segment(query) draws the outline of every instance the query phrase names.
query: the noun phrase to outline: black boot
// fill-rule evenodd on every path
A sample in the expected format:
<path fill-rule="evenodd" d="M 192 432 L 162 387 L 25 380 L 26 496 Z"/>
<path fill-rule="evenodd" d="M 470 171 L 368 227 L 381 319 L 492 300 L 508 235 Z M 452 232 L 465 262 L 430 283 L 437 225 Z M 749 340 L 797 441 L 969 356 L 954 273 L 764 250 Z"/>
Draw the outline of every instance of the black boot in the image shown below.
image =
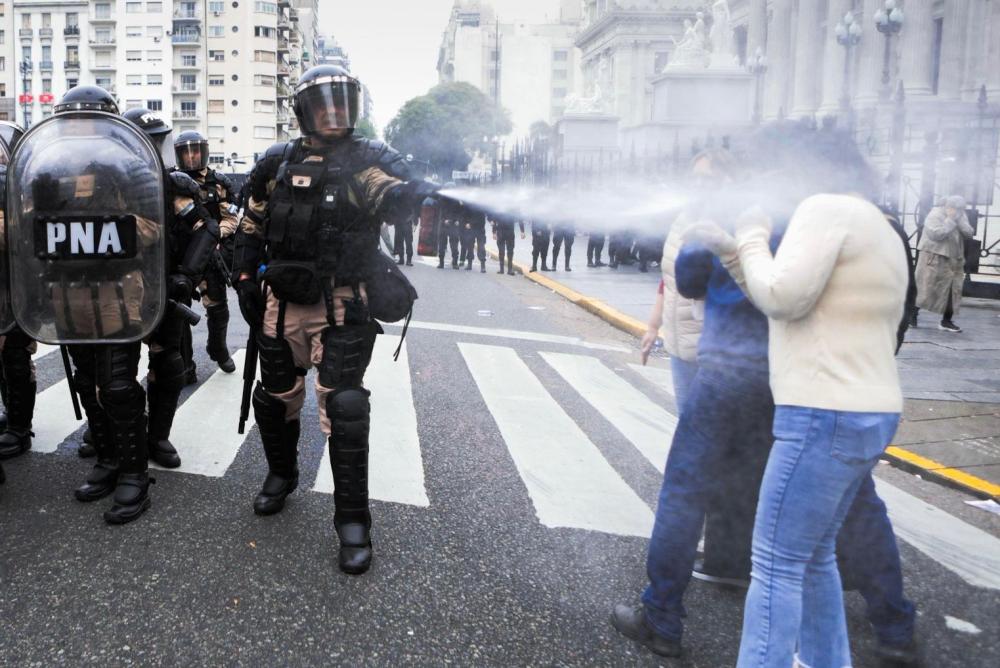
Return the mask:
<path fill-rule="evenodd" d="M 230 315 L 227 303 L 223 302 L 206 307 L 208 336 L 207 337 L 207 351 L 210 358 L 218 364 L 221 370 L 228 374 L 235 372 L 236 366 L 231 357 L 227 345 L 227 332 Z"/>
<path fill-rule="evenodd" d="M 439 263 L 437 266 L 438 269 L 444 268 L 444 260 L 443 256 L 439 258 Z"/>
<path fill-rule="evenodd" d="M 508 275 L 512 275 L 512 277 L 515 273 L 513 269 L 512 258 L 512 256 L 509 256 L 508 259 L 507 267 L 507 271 Z"/>
<path fill-rule="evenodd" d="M 149 459 L 161 466 L 168 469 L 180 468 L 181 460 L 175 448 L 169 440 L 169 435 L 175 415 L 179 398 L 179 391 L 171 391 L 167 388 L 161 387 L 161 383 L 150 380 L 146 382 L 149 408 L 147 448 Z"/>
<path fill-rule="evenodd" d="M 558 258 L 559 254 L 558 251 L 553 251 L 551 269 L 553 271 L 557 271 L 558 263 Z M 543 265 L 543 271 L 545 268 Z"/>
<path fill-rule="evenodd" d="M 97 401 L 95 389 L 89 380 L 79 378 L 79 374 L 73 382 L 79 395 L 81 405 L 85 411 L 91 436 L 90 444 L 98 459 L 84 483 L 74 491 L 75 499 L 83 502 L 92 502 L 105 497 L 114 492 L 118 475 L 118 460 L 117 451 L 113 441 L 107 414 Z"/>
<path fill-rule="evenodd" d="M 480 262 L 481 266 L 481 273 L 486 273 L 486 265 L 485 260 L 481 260 Z"/>
<path fill-rule="evenodd" d="M 78 456 L 82 458 L 88 458 L 93 457 L 97 454 L 93 444 L 93 438 L 92 431 L 88 425 L 82 436 L 82 442 L 78 449 Z"/>
<path fill-rule="evenodd" d="M 152 482 L 148 474 L 147 428 L 145 415 L 140 412 L 134 419 L 126 421 L 111 420 L 112 430 L 119 449 L 119 472 L 112 505 L 103 515 L 105 521 L 109 524 L 125 524 L 139 518 L 151 505 L 149 486 Z M 145 404 L 145 397 L 142 395 L 139 411 Z"/>
<path fill-rule="evenodd" d="M 255 418 L 259 429 L 269 470 L 261 490 L 254 499 L 253 508 L 257 515 L 270 515 L 280 512 L 284 507 L 286 498 L 297 488 L 299 472 L 297 466 L 297 443 L 299 438 L 300 424 L 298 420 L 285 421 L 285 405 L 279 400 L 266 393 L 259 382 L 254 390 L 253 401 Z"/>
<path fill-rule="evenodd" d="M 565 256 L 565 271 L 569 272 L 573 270 L 571 268 L 570 265 L 570 254 L 568 251 Z"/>
<path fill-rule="evenodd" d="M 12 378 L 11 370 L 7 370 L 6 384 L 9 390 L 6 403 L 8 423 L 6 429 L 0 437 L 0 460 L 9 459 L 20 455 L 27 451 L 31 448 L 31 427 L 36 395 L 37 385 L 35 381 L 30 379 L 30 365 L 22 370 L 27 374 L 27 378 Z M 30 364 L 30 357 L 26 362 Z"/>
<path fill-rule="evenodd" d="M 408 255 L 406 261 L 406 266 L 413 266 L 412 263 L 412 255 Z"/>
<path fill-rule="evenodd" d="M 399 258 L 397 261 L 397 265 L 403 265 L 404 263 L 404 259 L 402 255 L 401 254 Z"/>
<path fill-rule="evenodd" d="M 371 518 L 368 503 L 367 469 L 368 465 L 370 413 L 369 392 L 361 388 L 350 388 L 334 392 L 327 396 L 327 413 L 331 420 L 331 433 L 329 444 L 334 483 L 335 511 L 335 527 L 340 543 L 338 559 L 339 567 L 343 572 L 350 574 L 362 574 L 370 568 L 373 554 L 370 534 Z"/>

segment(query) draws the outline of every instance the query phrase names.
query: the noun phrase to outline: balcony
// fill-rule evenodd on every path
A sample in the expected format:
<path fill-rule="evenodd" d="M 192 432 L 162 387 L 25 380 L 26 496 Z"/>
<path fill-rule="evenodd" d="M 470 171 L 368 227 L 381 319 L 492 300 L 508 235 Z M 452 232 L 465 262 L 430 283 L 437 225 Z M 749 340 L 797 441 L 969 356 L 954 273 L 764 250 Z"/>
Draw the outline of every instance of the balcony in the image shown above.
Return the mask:
<path fill-rule="evenodd" d="M 52 39 L 53 35 L 53 29 L 50 27 L 44 27 L 39 29 L 39 38 L 44 40 L 45 39 Z"/>
<path fill-rule="evenodd" d="M 200 33 L 186 33 L 176 34 L 176 33 L 171 36 L 171 40 L 173 44 L 196 44 L 200 43 L 201 39 Z"/>
<path fill-rule="evenodd" d="M 75 37 L 79 37 L 80 31 L 78 24 L 73 26 L 68 26 L 63 29 L 64 38 L 69 39 Z"/>
<path fill-rule="evenodd" d="M 81 67 L 80 62 L 77 58 L 73 60 L 64 60 L 64 70 L 80 70 Z"/>
<path fill-rule="evenodd" d="M 93 63 L 89 69 L 97 71 L 116 71 L 116 65 L 110 61 L 109 63 Z"/>
<path fill-rule="evenodd" d="M 192 9 L 176 8 L 173 13 L 173 19 L 176 21 L 183 21 L 187 22 L 194 21 L 201 21 L 201 13 L 196 9 Z"/>
<path fill-rule="evenodd" d="M 114 47 L 116 44 L 114 37 L 91 37 L 88 41 L 90 46 L 99 48 L 104 47 Z"/>
<path fill-rule="evenodd" d="M 189 110 L 175 109 L 173 113 L 173 118 L 176 120 L 180 120 L 184 119 L 191 120 L 196 120 L 200 117 L 197 110 Z"/>
<path fill-rule="evenodd" d="M 192 70 L 199 71 L 202 69 L 196 62 L 192 64 L 186 64 L 182 61 L 175 61 L 173 64 L 173 70 Z"/>
<path fill-rule="evenodd" d="M 277 40 L 277 51 L 280 53 L 284 52 L 285 53 L 289 52 L 289 44 L 288 39 L 280 36 Z"/>
<path fill-rule="evenodd" d="M 33 37 L 34 31 L 32 28 L 19 28 L 18 34 L 20 38 L 27 38 L 29 39 Z"/>
<path fill-rule="evenodd" d="M 39 62 L 39 68 L 40 72 L 51 72 L 53 69 L 53 61 L 49 60 L 43 60 Z"/>
<path fill-rule="evenodd" d="M 172 92 L 181 95 L 196 95 L 201 92 L 197 85 L 198 84 L 174 84 L 172 87 Z"/>
<path fill-rule="evenodd" d="M 292 97 L 292 92 L 290 87 L 282 83 L 278 83 L 276 87 L 276 94 L 279 99 Z"/>

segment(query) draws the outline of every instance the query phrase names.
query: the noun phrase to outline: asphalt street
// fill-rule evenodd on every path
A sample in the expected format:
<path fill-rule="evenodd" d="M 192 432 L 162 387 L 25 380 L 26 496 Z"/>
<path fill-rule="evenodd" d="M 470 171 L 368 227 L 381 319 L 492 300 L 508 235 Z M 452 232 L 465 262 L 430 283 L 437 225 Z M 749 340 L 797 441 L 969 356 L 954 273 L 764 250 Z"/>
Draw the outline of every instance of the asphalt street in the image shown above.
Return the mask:
<path fill-rule="evenodd" d="M 442 269 L 419 260 L 407 272 L 421 293 L 400 363 L 390 361 L 401 328 L 388 325 L 367 382 L 374 391 L 372 475 L 375 561 L 371 572 L 354 578 L 337 571 L 332 497 L 325 486 L 324 446 L 311 390 L 306 404 L 300 446 L 301 484 L 281 515 L 255 517 L 250 504 L 266 471 L 257 430 L 236 436 L 239 376 L 223 377 L 204 353 L 204 323 L 195 332 L 200 384 L 185 389 L 174 440 L 186 463 L 181 472 L 156 472 L 152 510 L 130 526 L 108 527 L 99 516 L 108 503 L 80 504 L 71 495 L 90 467 L 76 456 L 83 425 L 69 416 L 58 352 L 38 355 L 40 403 L 34 451 L 5 463 L 9 481 L 0 490 L 0 663 L 11 666 L 94 665 L 602 665 L 731 666 L 736 661 L 743 596 L 694 581 L 687 591 L 686 656 L 666 663 L 618 635 L 608 621 L 614 603 L 636 601 L 644 585 L 647 538 L 676 407 L 663 382 L 667 361 L 657 357 L 652 374 L 638 371 L 637 341 L 520 276 L 498 275 L 491 260 L 487 272 Z M 920 610 L 918 629 L 926 666 L 995 666 L 1000 650 L 1000 548 L 1000 517 L 963 503 L 971 497 L 881 464 L 877 474 L 900 532 L 906 589 Z M 862 599 L 849 593 L 847 607 L 856 667 L 876 666 Z M 228 340 L 233 351 L 243 348 L 247 330 L 236 316 Z"/>

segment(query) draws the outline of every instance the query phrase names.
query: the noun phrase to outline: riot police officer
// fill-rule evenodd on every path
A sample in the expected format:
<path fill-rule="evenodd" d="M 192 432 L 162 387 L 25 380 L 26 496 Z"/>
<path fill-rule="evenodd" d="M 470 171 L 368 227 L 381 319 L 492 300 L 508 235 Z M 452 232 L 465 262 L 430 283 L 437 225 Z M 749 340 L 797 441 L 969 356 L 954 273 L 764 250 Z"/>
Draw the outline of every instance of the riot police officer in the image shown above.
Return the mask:
<path fill-rule="evenodd" d="M 575 229 L 572 222 L 565 221 L 554 224 L 552 230 L 552 271 L 558 270 L 558 260 L 561 246 L 564 246 L 565 271 L 571 271 L 570 262 L 572 248 L 575 238 Z"/>
<path fill-rule="evenodd" d="M 415 209 L 438 188 L 410 177 L 405 159 L 386 145 L 352 134 L 358 117 L 359 82 L 340 66 L 320 65 L 305 72 L 296 88 L 293 107 L 304 137 L 271 147 L 256 165 L 250 177 L 250 197 L 236 242 L 234 281 L 242 313 L 257 335 L 262 379 L 253 391 L 253 406 L 269 471 L 253 505 L 256 513 L 266 515 L 279 512 L 298 483 L 297 453 L 306 370 L 318 366 L 316 386 L 321 426 L 328 438 L 335 488 L 335 528 L 340 542 L 339 568 L 354 575 L 368 570 L 372 557 L 367 480 L 370 394 L 362 382 L 380 327 L 371 315 L 365 286 L 378 250 L 380 221 L 397 217 Z M 260 284 L 254 280 L 263 263 Z"/>
<path fill-rule="evenodd" d="M 525 238 L 524 221 L 517 221 L 513 215 L 506 213 L 499 213 L 492 216 L 493 239 L 497 241 L 500 267 L 498 273 L 504 274 L 504 261 L 506 256 L 507 265 L 506 272 L 510 275 L 514 275 L 513 266 L 513 260 L 515 241 L 515 223 L 519 226 L 521 239 Z"/>
<path fill-rule="evenodd" d="M 0 318 L 0 373 L 0 391 L 6 411 L 0 427 L 0 460 L 16 457 L 31 448 L 31 429 L 37 389 L 34 363 L 31 356 L 37 351 L 37 344 L 15 325 L 10 309 L 6 270 L 4 266 L 2 281 L 3 314 Z M 23 129 L 12 123 L 0 120 L 0 203 L 5 203 L 7 170 L 10 155 L 23 133 Z M 0 246 L 4 245 L 3 230 L 5 219 L 4 212 L 0 209 Z"/>
<path fill-rule="evenodd" d="M 548 223 L 538 220 L 533 220 L 531 224 L 532 228 L 532 263 L 531 272 L 537 271 L 537 264 L 540 257 L 541 260 L 541 271 L 549 271 L 547 260 L 551 234 L 551 229 Z"/>
<path fill-rule="evenodd" d="M 164 213 L 165 229 L 168 242 L 168 281 L 175 304 L 168 308 L 162 320 L 147 340 L 149 348 L 149 368 L 146 391 L 148 402 L 148 457 L 165 468 L 178 468 L 182 462 L 169 437 L 185 379 L 185 366 L 181 349 L 184 332 L 189 329 L 189 315 L 186 306 L 190 304 L 192 290 L 205 274 L 219 238 L 219 223 L 203 202 L 200 185 L 184 171 L 166 170 L 164 177 L 166 209 Z M 170 165 L 174 156 L 166 140 L 173 130 L 158 116 L 147 108 L 132 108 L 123 115 L 145 132 Z"/>
<path fill-rule="evenodd" d="M 462 207 L 460 202 L 448 200 L 441 203 L 438 221 L 438 253 L 439 261 L 438 268 L 444 268 L 446 250 L 450 247 L 452 269 L 459 269 L 459 253 Z M 455 186 L 454 182 L 445 183 L 445 188 L 450 188 Z"/>
<path fill-rule="evenodd" d="M 227 296 L 228 268 L 232 263 L 232 245 L 238 224 L 236 200 L 237 194 L 228 178 L 223 174 L 208 167 L 209 147 L 208 140 L 197 131 L 185 131 L 175 138 L 174 145 L 178 169 L 188 174 L 199 184 L 201 191 L 201 200 L 212 217 L 218 221 L 221 241 L 220 252 L 215 253 L 199 289 L 201 300 L 206 312 L 208 333 L 207 344 L 208 355 L 226 373 L 232 373 L 237 368 L 231 358 L 226 341 L 230 315 Z"/>
<path fill-rule="evenodd" d="M 467 263 L 466 270 L 472 270 L 474 253 L 479 259 L 481 274 L 486 272 L 485 264 L 486 256 L 485 244 L 486 240 L 486 216 L 483 210 L 464 202 L 461 208 L 461 233 L 464 240 L 463 246 L 465 254 L 463 260 Z"/>
<path fill-rule="evenodd" d="M 141 339 L 149 335 L 166 308 L 163 173 L 156 149 L 145 135 L 120 116 L 114 99 L 99 86 L 78 86 L 68 91 L 56 106 L 54 116 L 35 125 L 24 137 L 11 165 L 8 240 L 12 248 L 12 305 L 19 325 L 30 337 L 50 343 L 67 344 L 75 369 L 73 383 L 88 417 L 98 461 L 85 483 L 74 492 L 78 500 L 90 503 L 114 493 L 112 506 L 103 514 L 107 523 L 122 524 L 137 518 L 150 507 L 144 389 L 136 379 Z"/>

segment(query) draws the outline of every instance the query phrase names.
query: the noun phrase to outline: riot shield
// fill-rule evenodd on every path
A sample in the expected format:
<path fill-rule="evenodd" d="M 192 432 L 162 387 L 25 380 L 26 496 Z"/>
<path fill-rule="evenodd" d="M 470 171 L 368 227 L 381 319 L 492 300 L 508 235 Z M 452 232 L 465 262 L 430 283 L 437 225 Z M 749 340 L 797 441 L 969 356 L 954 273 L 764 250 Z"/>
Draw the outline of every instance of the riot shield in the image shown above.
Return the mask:
<path fill-rule="evenodd" d="M 8 256 L 5 237 L 6 218 L 4 210 L 0 209 L 0 334 L 5 334 L 11 330 L 15 323 L 10 301 Z M 8 144 L 0 136 L 0 206 L 5 206 L 8 164 L 10 158 Z"/>
<path fill-rule="evenodd" d="M 143 339 L 157 326 L 165 307 L 165 268 L 166 246 L 163 171 L 158 151 L 143 132 L 120 116 L 97 111 L 62 112 L 35 125 L 23 136 L 11 161 L 7 211 L 12 305 L 16 321 L 30 337 L 50 344 L 121 343 Z"/>

